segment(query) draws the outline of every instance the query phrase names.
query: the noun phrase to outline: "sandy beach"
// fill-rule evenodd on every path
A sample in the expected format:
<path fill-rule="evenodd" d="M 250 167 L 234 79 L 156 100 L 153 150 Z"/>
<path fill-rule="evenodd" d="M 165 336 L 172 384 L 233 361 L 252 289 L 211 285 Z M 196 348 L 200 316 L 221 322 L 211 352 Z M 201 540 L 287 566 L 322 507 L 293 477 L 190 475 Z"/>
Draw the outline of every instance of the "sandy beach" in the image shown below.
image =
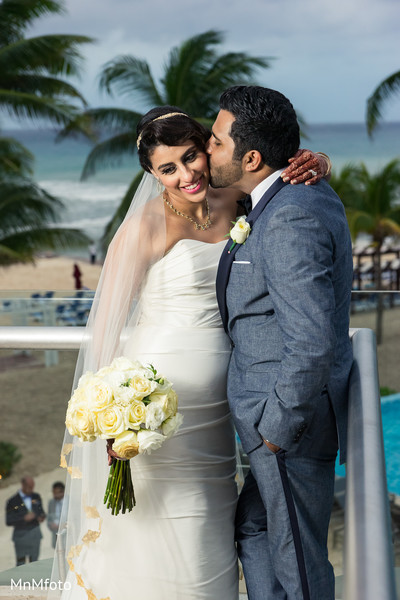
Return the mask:
<path fill-rule="evenodd" d="M 96 288 L 101 270 L 101 264 L 91 265 L 88 261 L 55 255 L 50 257 L 40 257 L 36 259 L 34 264 L 19 264 L 8 267 L 0 267 L 0 291 L 25 290 L 33 291 L 46 290 L 73 290 L 75 287 L 75 282 L 73 276 L 73 269 L 75 262 L 78 266 L 82 274 L 82 285 L 86 288 L 93 290 Z"/>

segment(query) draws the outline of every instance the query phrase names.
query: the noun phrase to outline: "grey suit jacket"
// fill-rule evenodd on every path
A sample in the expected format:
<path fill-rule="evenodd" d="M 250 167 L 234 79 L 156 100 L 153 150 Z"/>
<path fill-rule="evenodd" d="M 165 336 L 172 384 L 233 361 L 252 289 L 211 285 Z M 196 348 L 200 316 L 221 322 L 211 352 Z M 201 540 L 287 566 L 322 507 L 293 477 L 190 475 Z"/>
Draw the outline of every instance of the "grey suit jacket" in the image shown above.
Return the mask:
<path fill-rule="evenodd" d="M 352 274 L 352 247 L 343 204 L 325 180 L 314 186 L 286 185 L 279 179 L 266 193 L 247 218 L 252 230 L 245 244 L 239 245 L 229 254 L 230 240 L 222 254 L 217 280 L 217 294 L 224 325 L 232 341 L 233 349 L 228 378 L 228 396 L 236 427 L 246 453 L 261 444 L 261 436 L 288 451 L 296 452 L 304 443 L 322 394 L 328 392 L 335 413 L 342 462 L 345 458 L 347 419 L 347 390 L 349 373 L 352 365 L 352 353 L 348 330 Z"/>

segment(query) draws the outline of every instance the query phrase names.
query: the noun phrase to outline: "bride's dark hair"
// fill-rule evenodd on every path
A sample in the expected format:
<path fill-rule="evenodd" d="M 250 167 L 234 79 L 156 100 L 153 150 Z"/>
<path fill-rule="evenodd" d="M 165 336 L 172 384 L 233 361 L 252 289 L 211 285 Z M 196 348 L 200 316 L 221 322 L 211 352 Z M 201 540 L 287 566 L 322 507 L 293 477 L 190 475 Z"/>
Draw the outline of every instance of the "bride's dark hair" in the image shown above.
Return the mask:
<path fill-rule="evenodd" d="M 151 156 L 154 150 L 158 145 L 175 146 L 179 146 L 191 140 L 199 150 L 205 151 L 205 146 L 210 136 L 210 131 L 192 118 L 179 108 L 175 106 L 166 105 L 165 106 L 153 108 L 144 115 L 137 125 L 138 149 L 138 153 L 141 166 L 145 171 L 150 172 L 152 167 L 151 162 Z M 160 120 L 159 117 L 171 113 L 180 113 Z"/>

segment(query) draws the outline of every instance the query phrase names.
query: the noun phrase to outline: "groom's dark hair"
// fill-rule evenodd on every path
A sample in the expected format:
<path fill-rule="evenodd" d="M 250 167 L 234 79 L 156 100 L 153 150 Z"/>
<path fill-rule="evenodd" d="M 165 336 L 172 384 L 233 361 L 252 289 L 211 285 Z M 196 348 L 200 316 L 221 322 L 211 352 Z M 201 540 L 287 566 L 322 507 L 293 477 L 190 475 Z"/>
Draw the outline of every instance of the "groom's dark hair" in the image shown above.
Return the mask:
<path fill-rule="evenodd" d="M 265 164 L 272 168 L 277 169 L 285 167 L 289 158 L 293 156 L 299 148 L 300 140 L 299 126 L 294 108 L 288 99 L 278 91 L 258 86 L 234 86 L 222 93 L 220 100 L 220 108 L 230 112 L 235 117 L 230 134 L 235 144 L 234 159 L 241 160 L 246 152 L 253 150 L 259 151 Z"/>

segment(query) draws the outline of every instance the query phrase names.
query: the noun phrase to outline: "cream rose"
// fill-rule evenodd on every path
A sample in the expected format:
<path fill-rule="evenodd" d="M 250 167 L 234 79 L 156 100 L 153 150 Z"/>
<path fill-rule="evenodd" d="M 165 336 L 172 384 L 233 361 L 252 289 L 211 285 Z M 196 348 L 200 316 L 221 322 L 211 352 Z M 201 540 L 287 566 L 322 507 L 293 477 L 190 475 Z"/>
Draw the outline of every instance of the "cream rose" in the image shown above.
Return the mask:
<path fill-rule="evenodd" d="M 158 384 L 154 381 L 150 381 L 145 377 L 138 375 L 134 375 L 130 380 L 129 384 L 129 388 L 134 391 L 134 398 L 137 400 L 141 400 L 152 393 Z"/>
<path fill-rule="evenodd" d="M 126 410 L 125 416 L 127 424 L 130 429 L 139 429 L 141 424 L 145 422 L 146 418 L 146 409 L 145 404 L 141 401 L 133 401 L 130 405 Z"/>
<path fill-rule="evenodd" d="M 150 431 L 142 429 L 137 433 L 137 439 L 139 443 L 139 454 L 148 453 L 150 454 L 152 451 L 158 449 L 162 445 L 166 438 L 165 436 L 159 433 L 154 431 Z"/>
<path fill-rule="evenodd" d="M 95 441 L 98 431 L 95 421 L 92 414 L 85 404 L 77 404 L 68 408 L 66 418 L 66 426 L 71 435 L 76 435 L 83 441 Z"/>
<path fill-rule="evenodd" d="M 100 432 L 100 437 L 104 439 L 115 438 L 126 429 L 127 429 L 123 413 L 120 407 L 112 405 L 97 413 L 97 426 Z"/>
<path fill-rule="evenodd" d="M 230 236 L 233 241 L 240 244 L 244 243 L 247 239 L 250 233 L 251 229 L 250 225 L 243 216 L 236 221 L 235 225 L 231 228 L 230 232 Z"/>
<path fill-rule="evenodd" d="M 116 437 L 114 442 L 112 448 L 121 458 L 126 459 L 131 459 L 139 453 L 139 445 L 136 432 L 127 431 L 120 434 Z"/>
<path fill-rule="evenodd" d="M 181 413 L 177 413 L 176 415 L 169 418 L 162 424 L 162 432 L 166 437 L 168 439 L 174 435 L 182 424 L 183 420 L 183 416 Z"/>
<path fill-rule="evenodd" d="M 111 386 L 104 380 L 98 377 L 93 377 L 83 389 L 86 396 L 89 409 L 95 412 L 101 411 L 112 404 L 113 400 L 113 394 Z"/>

